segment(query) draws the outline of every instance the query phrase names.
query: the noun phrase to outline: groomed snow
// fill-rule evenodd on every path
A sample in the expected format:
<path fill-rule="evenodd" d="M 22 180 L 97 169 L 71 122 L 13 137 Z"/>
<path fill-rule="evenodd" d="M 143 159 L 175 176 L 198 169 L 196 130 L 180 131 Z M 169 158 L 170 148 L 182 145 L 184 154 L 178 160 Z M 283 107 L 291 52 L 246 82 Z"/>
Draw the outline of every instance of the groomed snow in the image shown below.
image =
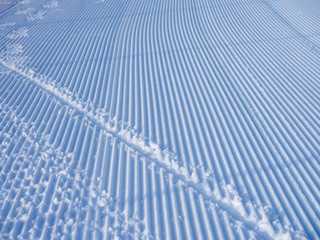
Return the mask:
<path fill-rule="evenodd" d="M 320 239 L 320 2 L 316 0 L 132 0 L 128 1 L 108 0 L 0 0 L 0 239 L 280 239 Z"/>

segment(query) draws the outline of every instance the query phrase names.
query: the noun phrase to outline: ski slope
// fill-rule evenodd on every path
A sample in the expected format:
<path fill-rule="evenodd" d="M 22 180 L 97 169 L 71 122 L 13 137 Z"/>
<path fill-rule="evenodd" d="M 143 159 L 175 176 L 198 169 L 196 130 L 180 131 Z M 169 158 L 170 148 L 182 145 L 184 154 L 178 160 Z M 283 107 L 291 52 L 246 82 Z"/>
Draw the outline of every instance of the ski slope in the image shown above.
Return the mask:
<path fill-rule="evenodd" d="M 315 0 L 88 0 L 7 0 L 0 3 L 0 239 L 280 239 L 320 239 L 320 2 Z"/>

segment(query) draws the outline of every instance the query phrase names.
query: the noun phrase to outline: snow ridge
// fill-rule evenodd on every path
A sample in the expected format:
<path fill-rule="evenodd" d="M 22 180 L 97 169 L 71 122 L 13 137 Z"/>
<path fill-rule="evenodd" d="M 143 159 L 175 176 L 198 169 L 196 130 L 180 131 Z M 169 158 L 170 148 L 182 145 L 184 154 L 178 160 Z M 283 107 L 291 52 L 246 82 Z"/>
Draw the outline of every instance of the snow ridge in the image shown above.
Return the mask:
<path fill-rule="evenodd" d="M 29 0 L 17 5 L 0 16 L 0 238 L 10 238 L 135 239 L 317 239 L 320 235 L 320 109 L 319 34 L 320 24 L 316 1 L 309 0 L 302 6 L 298 0 L 258 1 L 215 0 L 211 1 L 83 1 Z"/>
<path fill-rule="evenodd" d="M 241 222 L 247 227 L 255 231 L 264 237 L 271 233 L 265 230 L 265 224 L 268 224 L 268 221 L 256 219 L 256 216 L 247 216 L 244 211 L 239 211 L 239 207 L 241 207 L 241 202 L 237 201 L 237 197 L 234 199 L 220 198 L 219 196 L 215 196 L 211 189 L 205 183 L 206 179 L 200 184 L 190 176 L 188 176 L 187 169 L 180 165 L 179 167 L 177 157 L 172 153 L 161 150 L 157 144 L 153 143 L 146 144 L 146 140 L 142 137 L 132 136 L 132 131 L 128 129 L 123 129 L 117 132 L 117 123 L 104 122 L 104 118 L 105 114 L 99 113 L 95 116 L 91 111 L 87 111 L 86 103 L 81 102 L 79 99 L 72 101 L 72 94 L 65 89 L 57 88 L 47 82 L 52 82 L 52 80 L 48 81 L 45 76 L 41 76 L 37 74 L 32 70 L 28 69 L 22 69 L 12 64 L 10 65 L 0 60 L 1 64 L 39 86 L 39 87 L 53 96 L 71 109 L 83 115 L 90 121 L 97 126 L 101 127 L 106 133 L 110 134 L 137 152 L 146 157 L 158 166 L 162 168 L 180 180 L 186 185 L 200 194 L 207 200 L 216 204 L 222 209 L 226 211 L 237 220 Z M 288 234 L 283 234 L 282 238 Z"/>

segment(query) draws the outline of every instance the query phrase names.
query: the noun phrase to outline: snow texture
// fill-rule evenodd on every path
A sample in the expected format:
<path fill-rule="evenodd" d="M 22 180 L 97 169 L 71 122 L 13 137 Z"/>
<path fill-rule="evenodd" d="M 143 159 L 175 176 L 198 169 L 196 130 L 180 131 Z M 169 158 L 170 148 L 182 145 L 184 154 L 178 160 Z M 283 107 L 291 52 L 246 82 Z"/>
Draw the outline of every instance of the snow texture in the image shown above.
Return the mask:
<path fill-rule="evenodd" d="M 320 239 L 320 2 L 316 0 L 152 0 L 115 1 L 111 0 L 44 0 L 0 1 L 0 239 L 280 239 Z"/>

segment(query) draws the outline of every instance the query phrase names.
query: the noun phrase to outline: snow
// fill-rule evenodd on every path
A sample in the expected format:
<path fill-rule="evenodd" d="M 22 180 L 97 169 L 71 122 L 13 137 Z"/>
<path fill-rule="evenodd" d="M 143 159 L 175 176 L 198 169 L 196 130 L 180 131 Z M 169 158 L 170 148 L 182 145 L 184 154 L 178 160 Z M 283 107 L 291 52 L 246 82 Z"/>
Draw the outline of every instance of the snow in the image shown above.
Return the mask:
<path fill-rule="evenodd" d="M 17 30 L 13 30 L 9 35 L 6 36 L 11 39 L 26 37 L 28 36 L 28 29 L 24 28 L 21 28 Z"/>
<path fill-rule="evenodd" d="M 166 1 L 50 0 L 23 0 L 0 5 L 0 62 L 0 239 L 7 239 L 218 239 L 320 239 L 320 65 L 319 54 L 320 4 L 315 0 L 243 1 L 228 0 L 194 1 L 170 0 Z"/>

